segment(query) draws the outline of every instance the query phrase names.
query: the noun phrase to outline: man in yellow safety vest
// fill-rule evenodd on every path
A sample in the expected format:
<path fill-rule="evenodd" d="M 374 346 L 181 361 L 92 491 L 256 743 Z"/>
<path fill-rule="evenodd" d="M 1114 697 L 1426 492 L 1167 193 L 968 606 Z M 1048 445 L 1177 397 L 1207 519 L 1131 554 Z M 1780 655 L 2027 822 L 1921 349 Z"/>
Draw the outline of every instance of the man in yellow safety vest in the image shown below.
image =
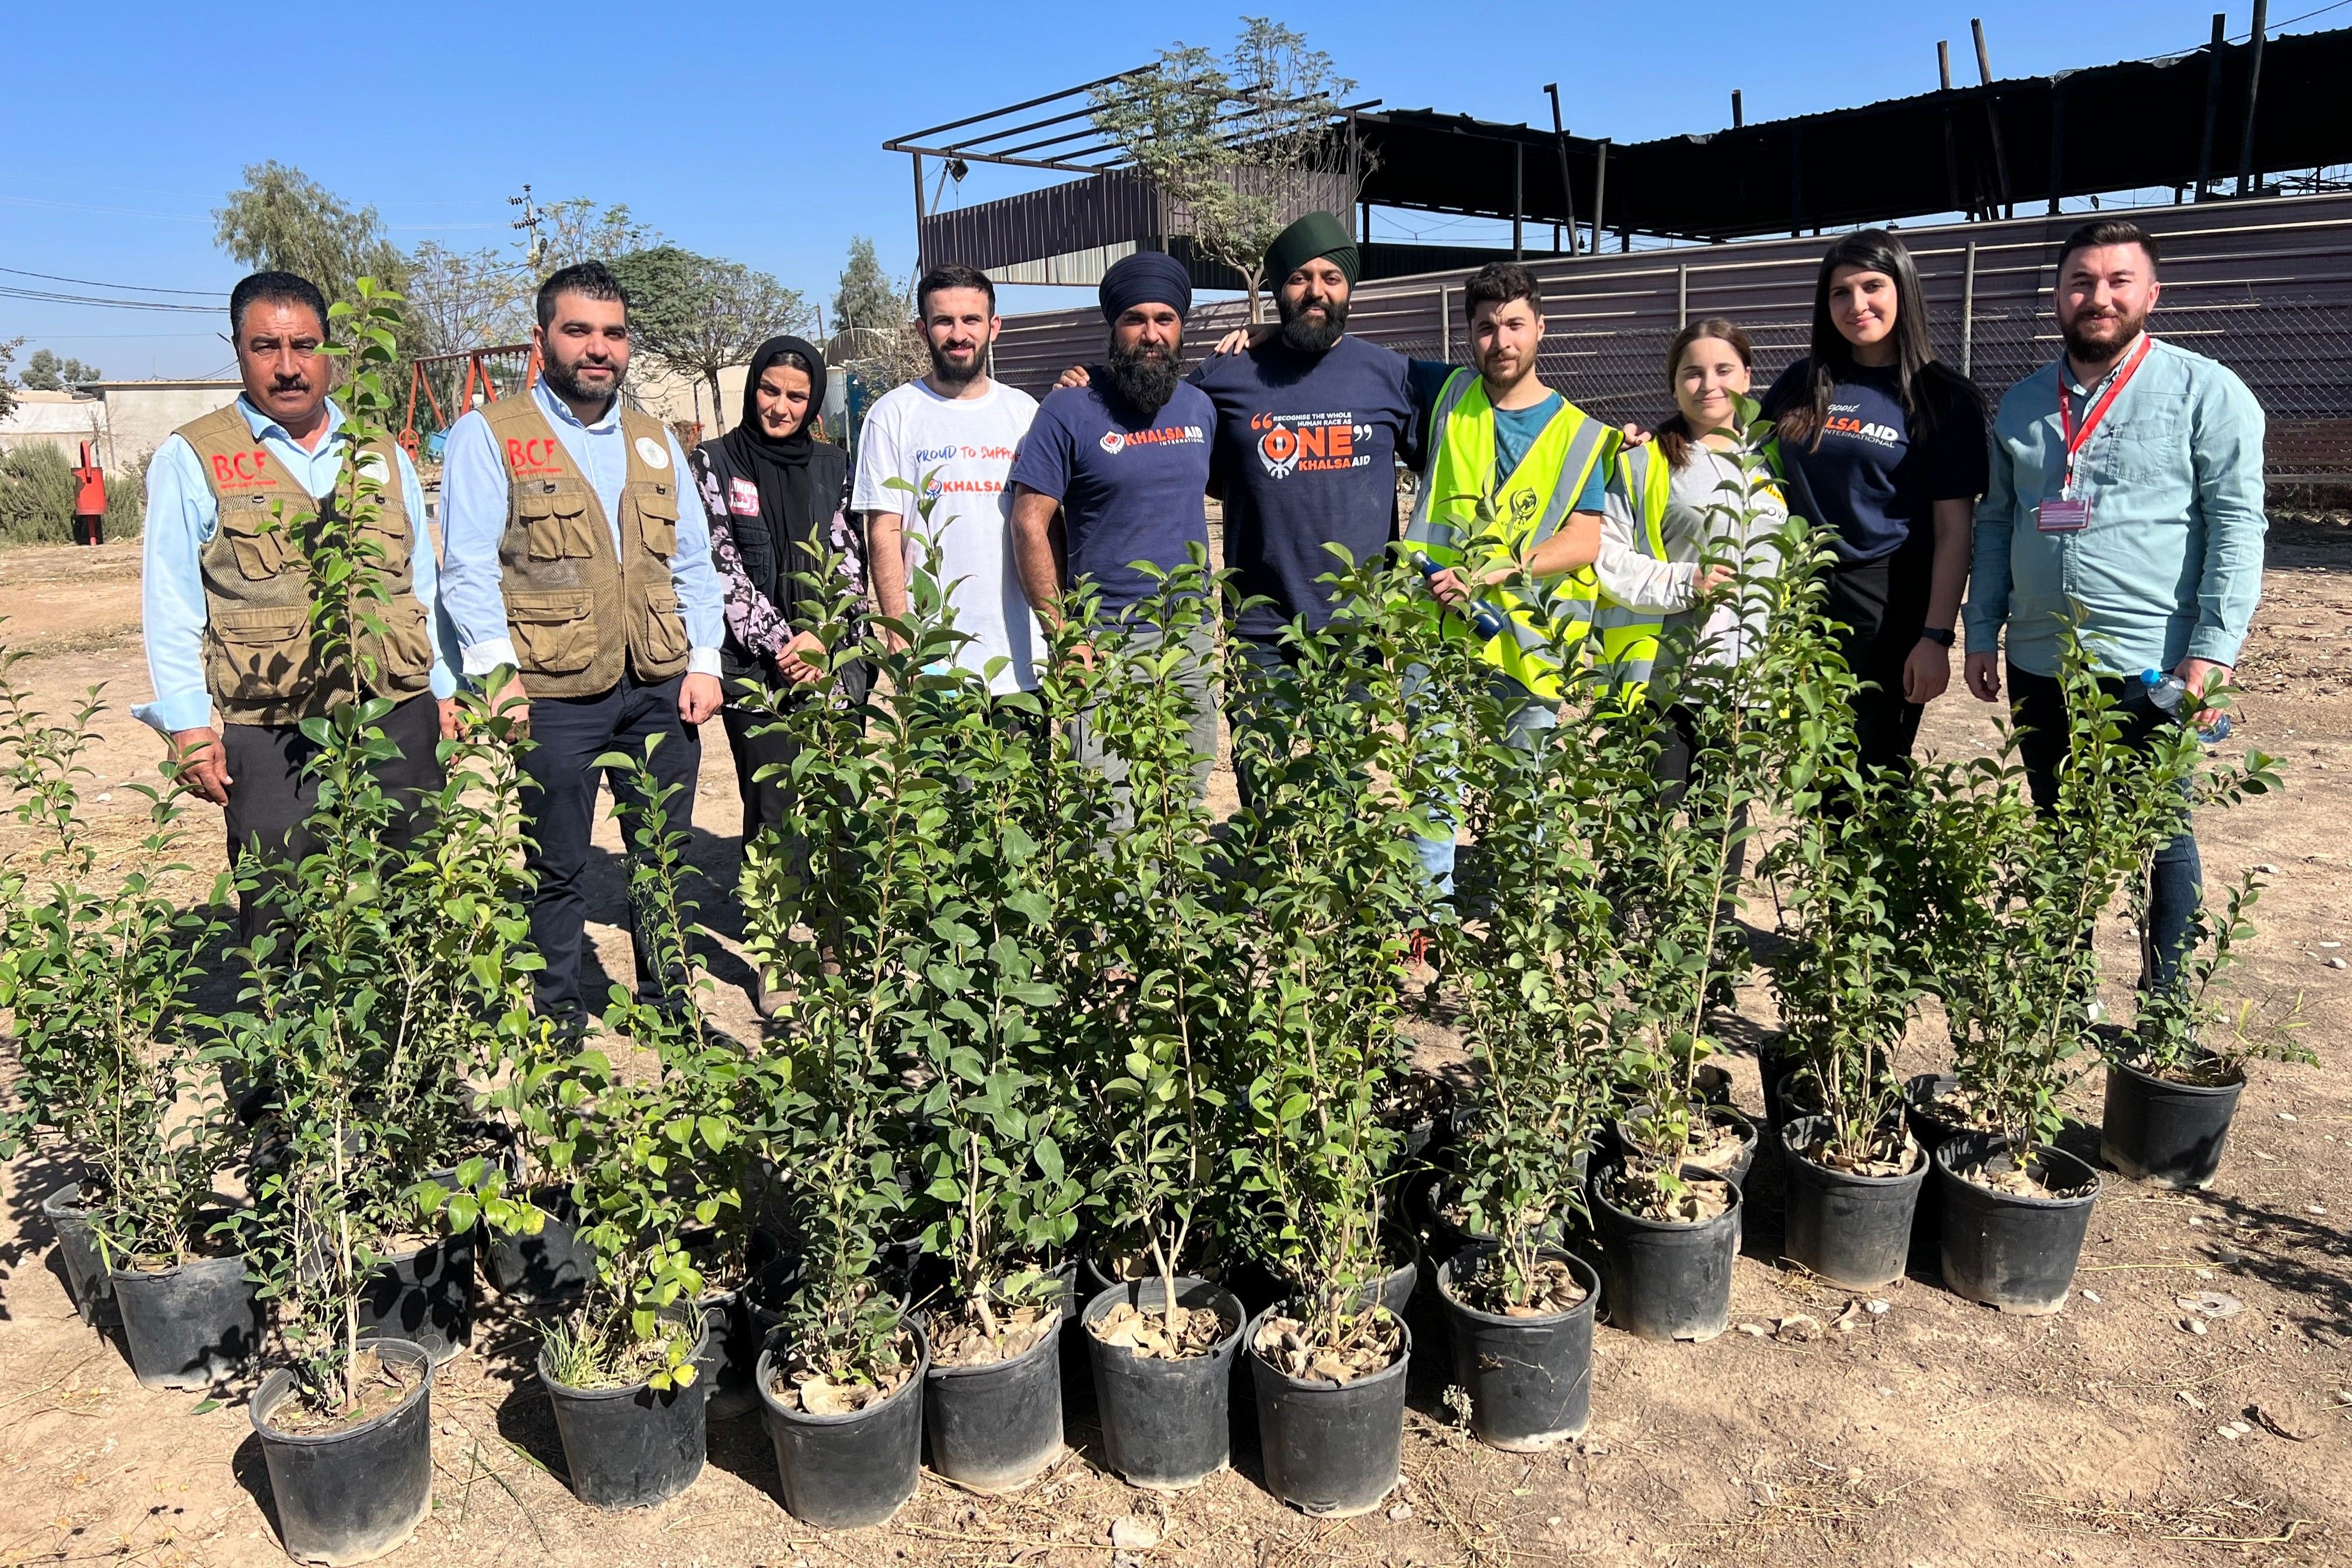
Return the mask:
<path fill-rule="evenodd" d="M 1531 271 L 1516 263 L 1493 263 L 1473 274 L 1463 292 L 1476 371 L 1413 362 L 1414 388 L 1415 403 L 1430 407 L 1423 470 L 1405 541 L 1437 601 L 1460 615 L 1462 634 L 1482 638 L 1513 743 L 1532 752 L 1538 733 L 1555 725 L 1561 691 L 1559 648 L 1585 635 L 1598 592 L 1590 568 L 1599 551 L 1607 480 L 1622 438 L 1619 431 L 1579 410 L 1537 375 L 1537 357 L 1545 331 L 1538 286 Z M 1419 857 L 1438 898 L 1451 894 L 1455 852 L 1452 824 L 1440 818 L 1444 837 L 1419 840 Z M 1523 573 L 1541 584 L 1532 600 L 1504 585 Z"/>

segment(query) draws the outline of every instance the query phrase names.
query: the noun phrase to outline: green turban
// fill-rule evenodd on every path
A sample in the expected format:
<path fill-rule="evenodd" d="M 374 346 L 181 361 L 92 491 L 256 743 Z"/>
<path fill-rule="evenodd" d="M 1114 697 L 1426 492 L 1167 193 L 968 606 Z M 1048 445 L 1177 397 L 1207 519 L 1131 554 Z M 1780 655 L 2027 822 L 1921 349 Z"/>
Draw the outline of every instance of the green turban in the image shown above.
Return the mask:
<path fill-rule="evenodd" d="M 1303 215 L 1283 230 L 1270 245 L 1264 258 L 1267 287 L 1276 289 L 1296 269 L 1318 258 L 1328 258 L 1342 271 L 1351 285 L 1359 279 L 1360 262 L 1355 240 L 1345 222 L 1329 212 L 1317 211 Z"/>

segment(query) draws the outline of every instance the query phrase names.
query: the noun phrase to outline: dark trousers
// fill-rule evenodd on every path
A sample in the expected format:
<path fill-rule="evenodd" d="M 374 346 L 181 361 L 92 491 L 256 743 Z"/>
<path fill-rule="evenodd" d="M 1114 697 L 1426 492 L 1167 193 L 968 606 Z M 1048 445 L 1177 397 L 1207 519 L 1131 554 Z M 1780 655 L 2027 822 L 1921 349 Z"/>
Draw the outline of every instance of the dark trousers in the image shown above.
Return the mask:
<path fill-rule="evenodd" d="M 792 800 L 789 770 L 800 747 L 780 721 L 781 717 L 742 708 L 730 703 L 720 710 L 742 803 L 744 841 L 748 843 L 763 831 L 781 827 Z M 853 706 L 864 700 L 871 684 L 870 669 L 862 664 L 850 664 L 834 673 L 837 688 L 828 698 Z M 828 689 L 824 686 L 777 686 L 784 700 L 782 706 L 786 711 Z M 764 780 L 757 775 L 772 764 L 776 771 Z M 731 691 L 735 679 L 753 679 L 757 677 L 738 676 L 728 682 Z"/>
<path fill-rule="evenodd" d="M 1828 574 L 1823 614 L 1843 627 L 1838 636 L 1844 657 L 1855 676 L 1871 687 L 1856 694 L 1853 704 L 1860 763 L 1865 767 L 1906 766 L 1910 759 L 1924 708 L 1903 699 L 1903 670 L 1925 627 L 1932 565 L 1925 553 L 1905 551 L 1894 557 L 1859 564 L 1837 563 Z"/>
<path fill-rule="evenodd" d="M 2189 923 L 2201 900 L 2201 858 L 2192 832 L 2185 828 L 2154 855 L 2141 946 L 2143 988 L 2168 984 L 2187 948 Z M 2021 670 L 2012 663 L 2007 670 L 2020 755 L 2035 806 L 2044 812 L 2055 807 L 2060 789 L 2060 772 L 2066 761 L 2068 723 L 2063 684 L 2058 679 Z M 2118 710 L 2126 743 L 2138 749 L 2149 743 L 2164 725 L 2178 721 L 2144 704 L 2127 704 Z M 2102 681 L 2112 697 L 2128 695 L 2131 686 L 2121 680 Z"/>
<path fill-rule="evenodd" d="M 532 746 L 523 752 L 525 831 L 534 842 L 525 863 L 536 880 L 529 911 L 532 939 L 544 965 L 535 981 L 536 1005 L 541 1016 L 570 1020 L 584 1014 L 580 975 L 588 901 L 582 886 L 589 857 L 601 771 L 623 809 L 622 832 L 628 860 L 635 865 L 642 793 L 627 776 L 595 767 L 596 757 L 614 750 L 642 759 L 648 737 L 661 737 L 646 770 L 656 787 L 678 784 L 667 802 L 668 832 L 689 831 L 700 759 L 699 733 L 685 727 L 677 710 L 682 676 L 646 685 L 625 676 L 620 685 L 599 696 L 577 699 L 532 699 L 529 707 Z M 629 921 L 640 996 L 658 1006 L 684 1005 L 685 974 L 657 975 L 636 899 L 630 898 Z"/>
<path fill-rule="evenodd" d="M 1669 810 L 1680 806 L 1695 776 L 1698 750 L 1696 714 L 1678 703 L 1662 714 L 1657 731 L 1661 747 L 1653 766 L 1654 776 L 1660 784 L 1659 798 Z M 1733 890 L 1733 898 L 1745 867 L 1745 838 L 1732 844 L 1727 861 L 1726 888 Z M 1735 830 L 1746 828 L 1748 811 L 1744 804 L 1735 809 L 1732 824 Z"/>
<path fill-rule="evenodd" d="M 318 841 L 304 825 L 317 804 L 317 781 L 306 772 L 321 750 L 294 724 L 263 725 L 230 723 L 222 726 L 222 757 L 232 783 L 224 814 L 231 863 L 243 855 L 257 857 L 259 866 L 297 864 L 318 848 Z M 424 800 L 442 789 L 445 776 L 436 752 L 440 737 L 438 704 L 429 693 L 400 701 L 385 718 L 381 728 L 401 754 L 378 765 L 374 774 L 395 807 L 383 844 L 394 852 L 408 849 L 425 826 Z M 266 895 L 284 880 L 277 872 L 261 869 L 253 887 L 239 889 L 239 940 L 249 944 L 270 922 Z"/>
<path fill-rule="evenodd" d="M 1271 721 L 1260 705 L 1264 682 L 1295 679 L 1295 658 L 1279 640 L 1255 638 L 1236 634 L 1233 643 L 1249 669 L 1240 687 L 1227 693 L 1227 719 L 1232 739 L 1231 750 L 1239 805 L 1245 811 L 1256 809 L 1255 789 L 1246 760 L 1243 737 L 1245 731 Z"/>

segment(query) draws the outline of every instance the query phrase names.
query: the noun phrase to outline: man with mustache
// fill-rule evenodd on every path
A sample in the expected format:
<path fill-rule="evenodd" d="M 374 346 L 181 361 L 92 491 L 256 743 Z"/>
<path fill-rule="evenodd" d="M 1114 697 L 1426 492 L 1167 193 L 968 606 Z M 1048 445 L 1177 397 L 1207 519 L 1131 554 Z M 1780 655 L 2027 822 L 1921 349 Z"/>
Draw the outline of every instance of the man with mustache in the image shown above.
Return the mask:
<path fill-rule="evenodd" d="M 2143 742 L 2169 721 L 2147 703 L 2141 671 L 2176 674 L 2196 699 L 2229 680 L 2260 595 L 2264 542 L 2263 411 L 2238 376 L 2220 363 L 2147 333 L 2146 321 L 2160 298 L 2158 241 L 2129 221 L 2105 218 L 2079 226 L 2060 247 L 2054 308 L 2065 351 L 2060 360 L 2017 383 L 2002 399 L 1993 429 L 1990 484 L 1976 513 L 1972 575 L 1965 615 L 1967 685 L 1989 703 L 2001 695 L 2000 646 L 2005 640 L 2010 693 L 2033 799 L 2044 811 L 2055 805 L 2068 718 L 2058 676 L 2062 623 L 2080 606 L 2083 638 L 2111 691 L 2125 701 L 2129 737 Z M 2202 887 L 2196 840 L 2185 830 L 2155 856 L 2143 947 L 2143 984 L 2161 986 L 2176 973 Z"/>
<path fill-rule="evenodd" d="M 1095 584 L 1097 621 L 1117 626 L 1131 644 L 1156 649 L 1163 629 L 1139 613 L 1156 587 L 1139 562 L 1170 572 L 1208 547 L 1204 502 L 1216 409 L 1202 390 L 1182 381 L 1179 356 L 1192 289 L 1183 265 L 1161 252 L 1136 252 L 1109 268 L 1098 287 L 1101 308 L 1109 328 L 1106 363 L 1084 385 L 1055 389 L 1044 399 L 1013 469 L 1014 547 L 1024 588 L 1042 624 L 1060 627 L 1064 590 L 1081 578 Z M 1213 626 L 1202 626 L 1180 673 L 1191 703 L 1194 795 L 1203 797 L 1216 747 L 1216 709 L 1209 675 L 1215 658 Z M 1072 725 L 1076 754 L 1117 783 L 1125 766 L 1106 752 L 1086 715 Z M 1091 647 L 1081 643 L 1079 658 L 1091 658 Z"/>
<path fill-rule="evenodd" d="M 387 441 L 356 451 L 344 414 L 329 396 L 333 361 L 326 353 L 328 304 L 314 283 L 285 271 L 262 271 L 240 280 L 230 296 L 229 317 L 243 391 L 235 403 L 179 428 L 157 448 L 149 470 L 142 549 L 142 636 L 155 699 L 132 712 L 163 733 L 193 791 L 224 809 L 230 856 L 298 862 L 311 847 L 302 825 L 316 805 L 317 784 L 304 771 L 318 750 L 299 727 L 333 704 L 348 680 L 320 667 L 310 628 L 310 575 L 289 525 L 331 502 L 353 461 L 378 482 L 370 536 L 390 598 L 377 612 L 384 630 L 359 637 L 362 674 L 372 694 L 395 701 L 381 728 L 398 752 L 375 770 L 396 808 L 388 841 L 404 847 L 422 826 L 416 803 L 443 785 L 436 744 L 448 727 L 457 677 L 436 640 L 436 563 L 429 546 L 418 548 L 425 512 L 417 479 L 407 455 Z M 266 927 L 268 874 L 240 887 L 240 934 L 248 943 Z"/>
<path fill-rule="evenodd" d="M 719 710 L 722 611 L 706 516 L 678 443 L 660 422 L 621 403 L 631 348 L 626 294 L 604 265 L 592 261 L 558 270 L 539 289 L 533 341 L 543 368 L 531 390 L 465 415 L 447 435 L 444 473 L 445 599 L 469 679 L 507 672 L 495 700 L 501 711 L 522 701 L 533 746 L 522 754 L 527 868 L 536 879 L 530 910 L 531 934 L 544 965 L 534 982 L 538 1012 L 576 1036 L 587 1024 L 580 975 L 587 903 L 583 887 L 600 773 L 595 759 L 613 751 L 642 759 L 651 741 L 650 788 L 667 790 L 667 831 L 690 830 L 700 758 L 698 726 Z M 635 900 L 630 910 L 639 995 L 674 1014 L 691 1006 L 683 972 L 659 973 Z M 648 784 L 614 772 L 608 782 L 625 807 L 645 804 Z M 638 854 L 634 817 L 623 826 L 628 856 Z"/>
<path fill-rule="evenodd" d="M 1040 643 L 1011 549 L 1009 471 L 1038 406 L 1034 399 L 989 375 L 990 353 L 1001 326 L 992 282 L 978 269 L 951 264 L 929 270 L 918 282 L 918 321 L 932 363 L 929 374 L 887 392 L 873 405 L 861 429 L 851 505 L 865 517 L 873 591 L 882 617 L 903 617 L 909 609 L 908 582 L 916 571 L 931 569 L 963 643 L 957 664 L 986 679 L 996 695 L 1036 688 L 1034 660 Z"/>

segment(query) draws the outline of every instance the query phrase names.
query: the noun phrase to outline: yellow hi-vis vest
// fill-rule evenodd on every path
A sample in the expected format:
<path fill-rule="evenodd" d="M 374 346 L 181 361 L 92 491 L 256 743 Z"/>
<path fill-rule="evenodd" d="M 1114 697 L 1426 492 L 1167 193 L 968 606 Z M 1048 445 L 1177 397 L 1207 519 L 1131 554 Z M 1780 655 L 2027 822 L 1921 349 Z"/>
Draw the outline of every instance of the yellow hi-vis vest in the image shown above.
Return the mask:
<path fill-rule="evenodd" d="M 1511 473 L 1497 486 L 1495 414 L 1476 371 L 1458 368 L 1448 376 L 1433 412 L 1426 460 L 1405 540 L 1443 567 L 1458 566 L 1474 546 L 1521 555 L 1546 542 L 1567 517 L 1597 466 L 1614 455 L 1619 434 L 1565 401 Z M 1557 649 L 1586 636 L 1599 588 L 1589 567 L 1544 585 L 1537 603 L 1496 586 L 1481 595 L 1507 618 L 1505 631 L 1486 642 L 1481 657 L 1540 697 L 1556 700 L 1561 693 Z"/>
<path fill-rule="evenodd" d="M 1639 700 L 1654 672 L 1664 619 L 1655 612 L 1629 607 L 1613 600 L 1603 588 L 1600 594 L 1591 620 L 1595 637 L 1586 645 L 1609 689 L 1624 700 Z M 1612 488 L 1628 502 L 1637 524 L 1633 544 L 1651 560 L 1670 560 L 1663 526 L 1669 500 L 1672 468 L 1654 443 L 1621 450 Z M 1782 478 L 1781 459 L 1777 442 L 1767 441 L 1762 451 L 1775 479 Z"/>
<path fill-rule="evenodd" d="M 1664 617 L 1654 611 L 1631 608 L 1613 600 L 1603 588 L 1597 598 L 1591 619 L 1598 647 L 1587 644 L 1610 690 L 1630 700 L 1638 697 L 1651 676 L 1658 652 Z M 1633 544 L 1648 558 L 1662 562 L 1669 559 L 1662 531 L 1673 470 L 1653 443 L 1625 449 L 1618 457 L 1613 487 L 1628 503 L 1637 523 Z"/>

